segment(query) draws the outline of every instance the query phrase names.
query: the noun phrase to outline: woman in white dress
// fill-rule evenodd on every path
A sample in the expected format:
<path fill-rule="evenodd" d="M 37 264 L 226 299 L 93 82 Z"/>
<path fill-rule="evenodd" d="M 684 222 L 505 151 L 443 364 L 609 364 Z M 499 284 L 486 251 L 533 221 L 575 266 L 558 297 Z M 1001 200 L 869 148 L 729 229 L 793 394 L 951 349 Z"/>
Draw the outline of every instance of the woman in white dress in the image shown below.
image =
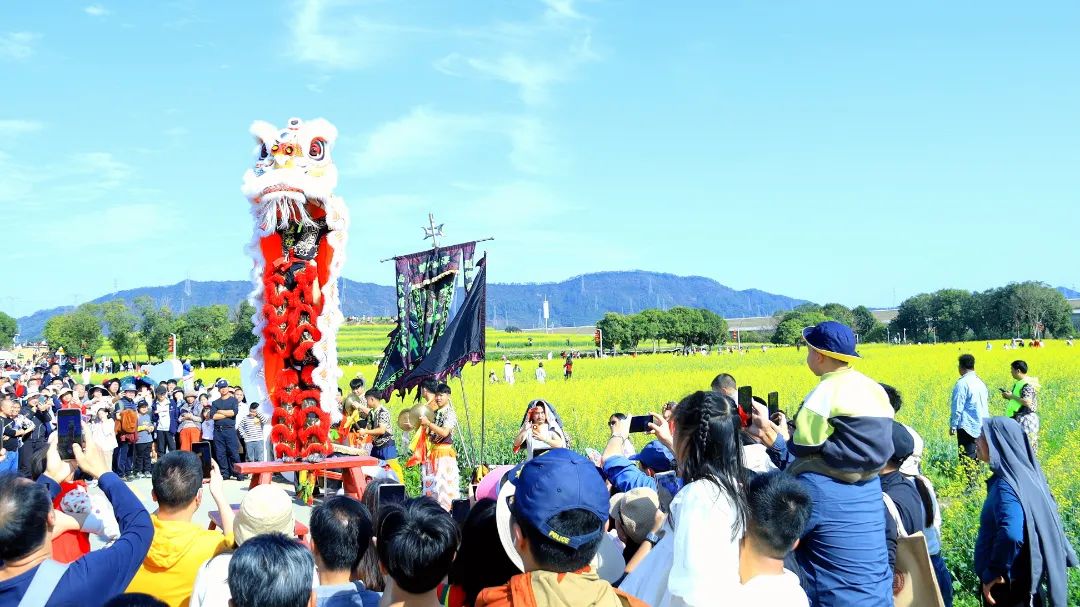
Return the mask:
<path fill-rule="evenodd" d="M 658 439 L 675 452 L 680 477 L 686 483 L 671 503 L 664 536 L 641 564 L 625 578 L 619 588 L 655 607 L 676 607 L 716 605 L 719 597 L 734 597 L 741 589 L 739 570 L 739 547 L 746 523 L 745 472 L 740 437 L 741 425 L 737 404 L 730 398 L 717 392 L 697 392 L 683 399 L 674 410 L 674 434 L 668 434 L 666 423 L 653 424 Z"/>

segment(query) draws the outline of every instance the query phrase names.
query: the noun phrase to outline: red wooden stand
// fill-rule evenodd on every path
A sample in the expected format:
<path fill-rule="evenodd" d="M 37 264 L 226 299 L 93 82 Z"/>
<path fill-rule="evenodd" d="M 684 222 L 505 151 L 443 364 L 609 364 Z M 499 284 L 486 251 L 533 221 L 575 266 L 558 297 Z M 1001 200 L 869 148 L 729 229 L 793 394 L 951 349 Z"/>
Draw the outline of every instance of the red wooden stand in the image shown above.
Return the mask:
<path fill-rule="evenodd" d="M 366 477 L 361 468 L 367 466 L 378 466 L 379 462 L 376 458 L 365 456 L 349 456 L 328 458 L 316 463 L 298 462 L 245 462 L 236 464 L 234 468 L 237 473 L 251 476 L 249 489 L 262 484 L 270 484 L 273 473 L 308 471 L 318 474 L 333 470 L 339 470 L 345 494 L 359 500 L 362 496 L 367 483 Z"/>

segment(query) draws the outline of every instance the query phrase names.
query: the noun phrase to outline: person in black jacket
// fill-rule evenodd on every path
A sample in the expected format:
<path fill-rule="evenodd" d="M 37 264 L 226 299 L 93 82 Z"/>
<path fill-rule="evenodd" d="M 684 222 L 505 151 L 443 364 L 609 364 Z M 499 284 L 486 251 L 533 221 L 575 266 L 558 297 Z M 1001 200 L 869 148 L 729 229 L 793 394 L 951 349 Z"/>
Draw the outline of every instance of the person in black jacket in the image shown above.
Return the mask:
<path fill-rule="evenodd" d="M 19 475 L 25 478 L 30 478 L 30 468 L 31 456 L 36 452 L 47 447 L 48 438 L 54 427 L 51 412 L 51 401 L 46 397 L 35 395 L 27 398 L 20 413 L 34 424 L 33 431 L 23 437 L 23 443 L 19 451 Z"/>

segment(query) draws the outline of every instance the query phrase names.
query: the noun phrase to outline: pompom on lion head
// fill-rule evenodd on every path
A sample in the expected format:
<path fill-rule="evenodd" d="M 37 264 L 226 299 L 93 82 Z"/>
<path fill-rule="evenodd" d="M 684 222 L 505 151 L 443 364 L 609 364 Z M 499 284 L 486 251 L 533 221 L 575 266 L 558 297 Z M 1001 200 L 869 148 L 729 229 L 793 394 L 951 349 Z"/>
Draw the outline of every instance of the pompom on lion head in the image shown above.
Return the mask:
<path fill-rule="evenodd" d="M 253 210 L 260 229 L 268 233 L 276 227 L 286 227 L 291 223 L 311 223 L 309 205 L 325 207 L 337 184 L 337 171 L 330 153 L 337 136 L 337 130 L 332 124 L 321 118 L 306 122 L 298 118 L 290 118 L 285 128 L 279 129 L 264 121 L 255 121 L 249 130 L 256 137 L 255 164 L 244 175 L 242 192 L 254 206 Z"/>

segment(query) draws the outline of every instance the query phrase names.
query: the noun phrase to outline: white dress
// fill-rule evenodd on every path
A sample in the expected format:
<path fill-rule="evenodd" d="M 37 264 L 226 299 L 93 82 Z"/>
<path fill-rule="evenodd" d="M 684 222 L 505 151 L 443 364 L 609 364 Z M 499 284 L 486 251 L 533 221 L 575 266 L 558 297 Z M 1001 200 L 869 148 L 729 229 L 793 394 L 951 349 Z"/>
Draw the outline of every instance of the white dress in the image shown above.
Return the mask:
<path fill-rule="evenodd" d="M 698 480 L 685 486 L 672 501 L 665 536 L 650 552 L 646 559 L 620 584 L 620 589 L 655 607 L 695 607 L 716 605 L 719 597 L 731 597 L 741 590 L 739 574 L 739 547 L 742 531 L 734 517 L 734 503 L 710 481 Z"/>

